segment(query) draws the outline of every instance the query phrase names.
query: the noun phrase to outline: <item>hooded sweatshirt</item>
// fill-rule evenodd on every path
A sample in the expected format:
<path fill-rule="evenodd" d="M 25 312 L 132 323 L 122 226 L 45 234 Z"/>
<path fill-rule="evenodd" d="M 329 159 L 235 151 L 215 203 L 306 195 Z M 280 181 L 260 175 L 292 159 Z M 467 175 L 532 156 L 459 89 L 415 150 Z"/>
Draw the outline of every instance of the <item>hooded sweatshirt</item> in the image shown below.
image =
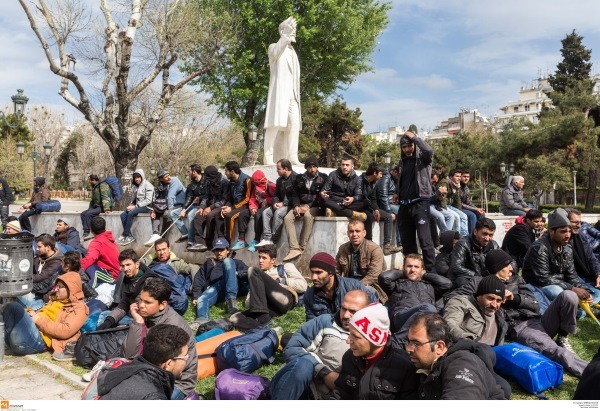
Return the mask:
<path fill-rule="evenodd" d="M 276 184 L 268 180 L 263 171 L 257 169 L 252 176 L 252 180 L 253 186 L 251 196 L 249 202 L 249 206 L 250 210 L 257 210 L 266 205 L 272 205 L 275 194 Z"/>
<path fill-rule="evenodd" d="M 84 270 L 86 270 L 94 264 L 96 264 L 110 273 L 114 280 L 117 280 L 120 272 L 120 265 L 118 260 L 119 250 L 111 231 L 105 231 L 99 234 L 96 234 L 92 241 L 90 242 L 87 255 L 81 261 L 81 265 Z"/>
<path fill-rule="evenodd" d="M 50 340 L 48 345 L 56 352 L 62 352 L 68 342 L 77 340 L 80 335 L 80 330 L 88 318 L 89 310 L 83 299 L 84 297 L 80 275 L 74 272 L 68 272 L 58 277 L 57 281 L 61 281 L 66 284 L 69 291 L 69 295 L 68 299 L 62 300 L 53 300 L 44 306 L 38 313 L 35 323 L 42 335 L 44 341 Z"/>
<path fill-rule="evenodd" d="M 149 206 L 154 200 L 154 187 L 149 181 L 145 179 L 145 175 L 143 169 L 136 169 L 133 175 L 134 180 L 137 173 L 142 179 L 141 183 L 137 186 L 134 182 L 131 188 L 133 188 L 131 205 L 135 205 L 137 207 L 142 207 Z"/>

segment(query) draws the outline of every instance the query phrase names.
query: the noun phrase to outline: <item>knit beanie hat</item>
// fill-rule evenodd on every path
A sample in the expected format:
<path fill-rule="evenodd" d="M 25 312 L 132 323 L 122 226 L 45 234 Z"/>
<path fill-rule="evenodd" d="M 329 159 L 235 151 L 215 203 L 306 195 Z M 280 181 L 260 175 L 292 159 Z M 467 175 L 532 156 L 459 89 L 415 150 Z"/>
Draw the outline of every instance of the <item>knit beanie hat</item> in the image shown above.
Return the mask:
<path fill-rule="evenodd" d="M 501 270 L 512 263 L 512 257 L 504 251 L 500 249 L 496 249 L 488 252 L 485 256 L 485 268 L 490 274 L 494 274 Z"/>
<path fill-rule="evenodd" d="M 14 220 L 9 222 L 8 222 L 6 226 L 11 228 L 19 232 L 23 231 L 22 230 L 21 226 L 18 220 Z"/>
<path fill-rule="evenodd" d="M 505 295 L 505 286 L 503 282 L 499 278 L 494 275 L 487 275 L 489 276 L 483 277 L 478 286 L 476 291 L 475 296 L 476 297 L 487 294 L 493 294 L 497 295 L 503 299 Z"/>
<path fill-rule="evenodd" d="M 304 163 L 304 167 L 307 168 L 311 166 L 317 166 L 318 168 L 318 161 L 316 157 L 315 156 L 311 156 L 307 158 L 306 159 Z"/>
<path fill-rule="evenodd" d="M 567 226 L 571 226 L 570 220 L 568 218 L 567 211 L 562 208 L 557 208 L 548 214 L 548 228 L 554 228 Z"/>
<path fill-rule="evenodd" d="M 320 268 L 324 270 L 329 273 L 335 273 L 336 269 L 336 260 L 330 255 L 324 252 L 319 252 L 312 257 L 309 263 L 309 268 Z"/>
<path fill-rule="evenodd" d="M 389 336 L 390 322 L 387 309 L 380 303 L 373 303 L 356 312 L 350 319 L 350 324 L 368 340 L 373 344 L 377 346 L 382 346 L 386 344 Z"/>

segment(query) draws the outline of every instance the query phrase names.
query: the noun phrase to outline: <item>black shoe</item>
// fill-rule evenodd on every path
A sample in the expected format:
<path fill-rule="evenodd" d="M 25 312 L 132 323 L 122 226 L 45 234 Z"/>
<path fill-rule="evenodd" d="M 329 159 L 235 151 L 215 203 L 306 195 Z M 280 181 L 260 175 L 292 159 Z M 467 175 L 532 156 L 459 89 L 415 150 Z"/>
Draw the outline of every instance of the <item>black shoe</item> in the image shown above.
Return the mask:
<path fill-rule="evenodd" d="M 179 243 L 186 242 L 188 238 L 188 235 L 182 235 L 182 236 L 174 242 Z"/>
<path fill-rule="evenodd" d="M 226 310 L 227 314 L 231 315 L 234 314 L 239 311 L 237 307 L 237 300 L 234 298 L 229 298 L 231 299 L 226 299 L 225 303 L 226 307 Z"/>

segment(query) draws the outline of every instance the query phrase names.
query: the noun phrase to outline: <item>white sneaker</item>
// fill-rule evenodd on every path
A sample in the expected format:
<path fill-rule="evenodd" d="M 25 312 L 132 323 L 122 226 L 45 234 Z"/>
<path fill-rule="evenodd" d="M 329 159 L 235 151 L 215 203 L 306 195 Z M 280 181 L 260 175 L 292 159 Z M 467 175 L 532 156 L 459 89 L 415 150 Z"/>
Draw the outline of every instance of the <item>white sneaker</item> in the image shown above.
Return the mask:
<path fill-rule="evenodd" d="M 82 375 L 82 379 L 86 382 L 90 382 L 93 378 L 96 373 L 104 366 L 105 362 L 106 361 L 101 360 L 88 372 Z"/>
<path fill-rule="evenodd" d="M 270 245 L 275 244 L 270 240 L 262 240 L 255 246 L 258 247 L 264 246 L 266 245 Z"/>
<path fill-rule="evenodd" d="M 568 338 L 568 336 L 560 336 L 559 334 L 556 341 L 557 345 L 569 351 L 574 353 L 574 350 Z"/>
<path fill-rule="evenodd" d="M 159 234 L 153 234 L 150 238 L 144 245 L 147 247 L 153 246 L 155 242 L 162 238 Z"/>

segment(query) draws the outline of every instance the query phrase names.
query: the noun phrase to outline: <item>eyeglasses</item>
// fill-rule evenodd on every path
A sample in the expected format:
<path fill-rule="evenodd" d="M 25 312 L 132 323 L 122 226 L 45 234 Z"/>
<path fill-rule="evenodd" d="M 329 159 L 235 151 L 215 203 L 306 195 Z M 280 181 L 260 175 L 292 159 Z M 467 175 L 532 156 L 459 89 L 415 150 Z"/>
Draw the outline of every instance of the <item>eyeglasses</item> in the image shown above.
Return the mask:
<path fill-rule="evenodd" d="M 184 355 L 180 356 L 178 356 L 171 359 L 175 360 L 180 360 L 187 361 L 189 357 L 189 354 Z"/>
<path fill-rule="evenodd" d="M 423 345 L 434 342 L 436 342 L 436 340 L 432 340 L 424 342 L 414 341 L 408 341 L 406 345 L 406 347 L 407 349 L 412 347 L 412 348 L 416 349 Z"/>

